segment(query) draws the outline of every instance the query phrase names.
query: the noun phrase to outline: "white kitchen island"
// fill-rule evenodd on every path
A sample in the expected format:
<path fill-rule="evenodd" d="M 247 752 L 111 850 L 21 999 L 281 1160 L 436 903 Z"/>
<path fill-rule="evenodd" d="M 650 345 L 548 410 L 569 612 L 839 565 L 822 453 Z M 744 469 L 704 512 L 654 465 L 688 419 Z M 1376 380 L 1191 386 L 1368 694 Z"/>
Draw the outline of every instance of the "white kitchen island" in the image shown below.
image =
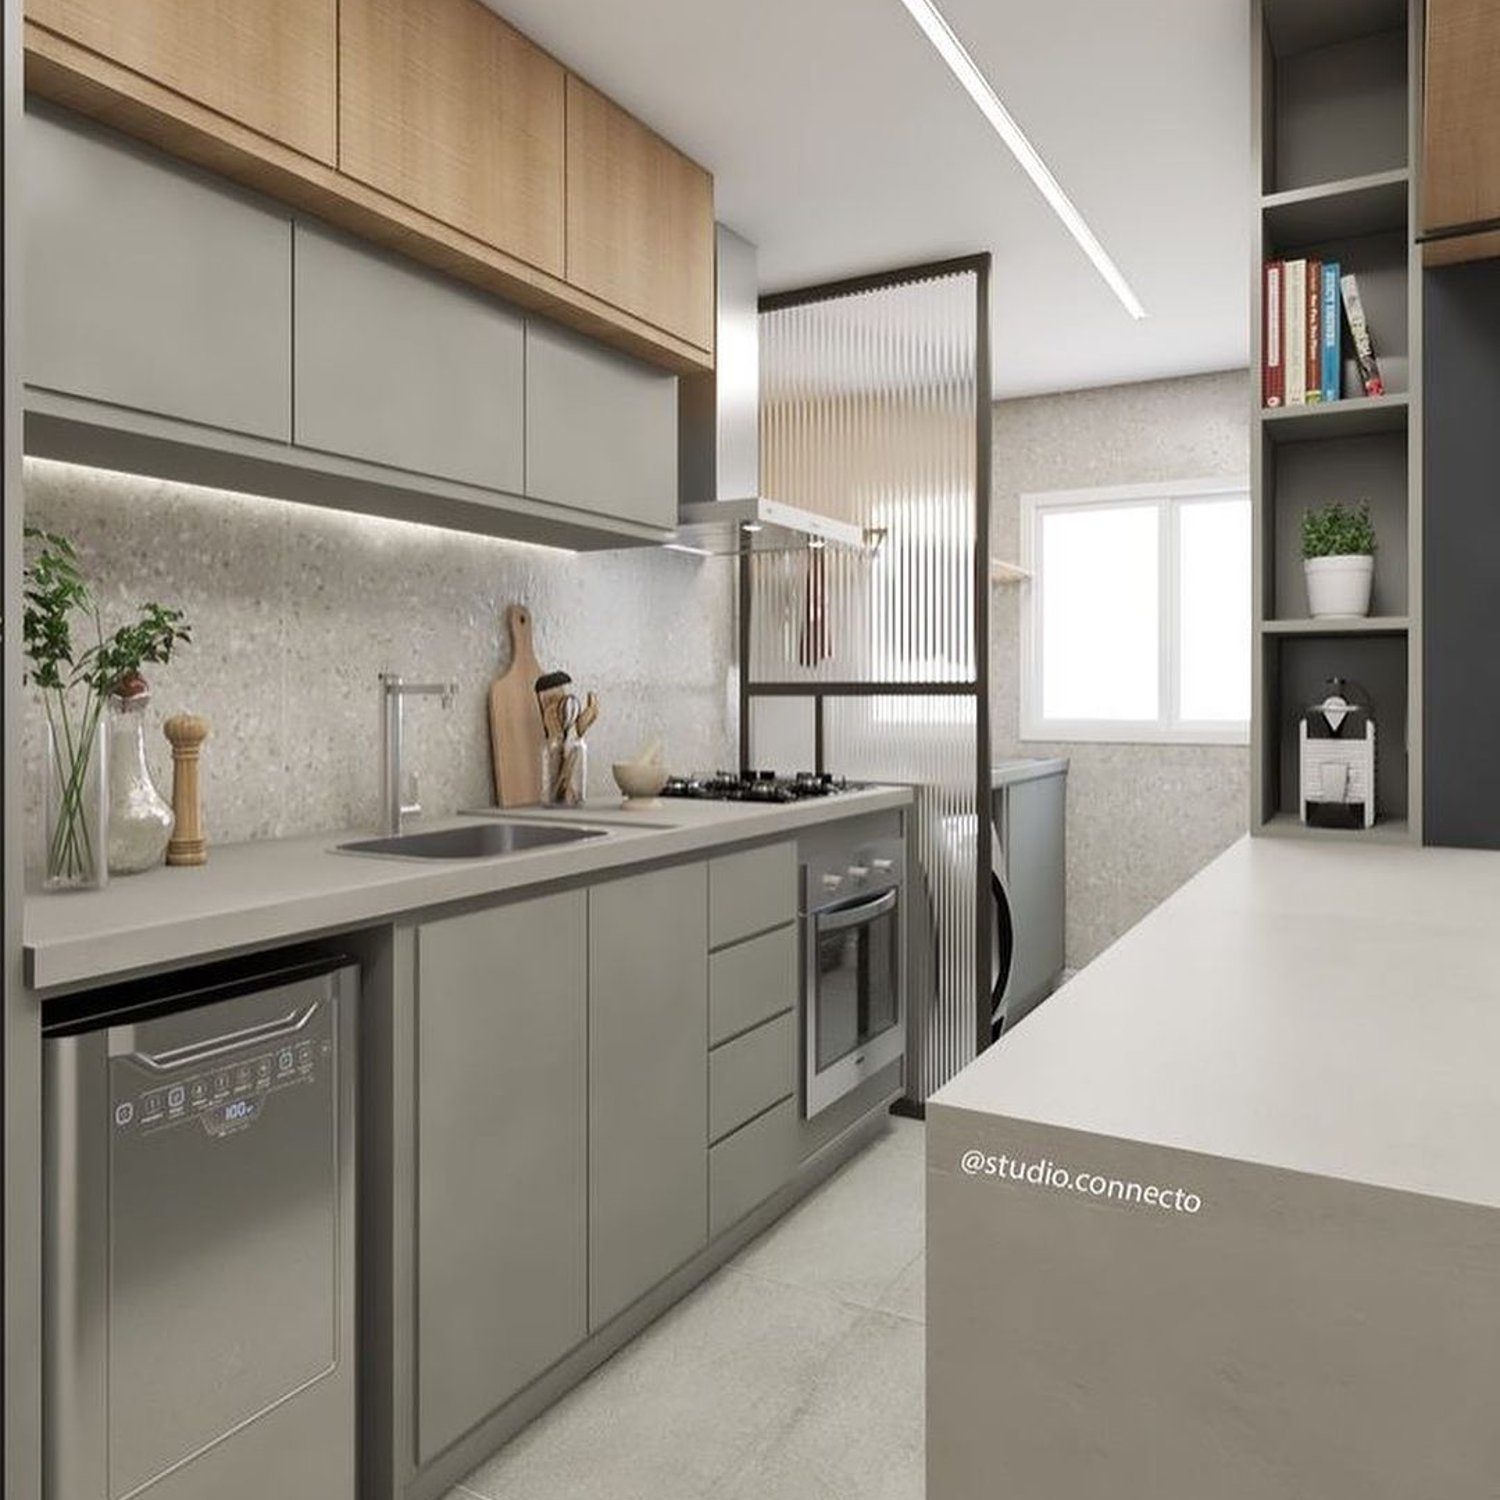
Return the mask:
<path fill-rule="evenodd" d="M 1243 839 L 928 1102 L 928 1500 L 1438 1500 L 1495 1500 L 1500 1477 L 1500 854 L 1307 840 Z"/>

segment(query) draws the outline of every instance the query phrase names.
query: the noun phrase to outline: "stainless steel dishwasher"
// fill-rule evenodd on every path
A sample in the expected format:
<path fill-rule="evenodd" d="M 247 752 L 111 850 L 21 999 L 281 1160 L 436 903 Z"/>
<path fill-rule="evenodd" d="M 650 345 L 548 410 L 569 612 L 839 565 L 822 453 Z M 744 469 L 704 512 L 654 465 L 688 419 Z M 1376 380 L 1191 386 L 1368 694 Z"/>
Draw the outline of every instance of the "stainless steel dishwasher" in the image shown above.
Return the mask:
<path fill-rule="evenodd" d="M 355 1500 L 354 1030 L 359 971 L 345 958 L 215 965 L 171 980 L 130 983 L 75 1002 L 57 1001 L 44 1026 L 45 1183 L 44 1500 L 266 1500 Z"/>

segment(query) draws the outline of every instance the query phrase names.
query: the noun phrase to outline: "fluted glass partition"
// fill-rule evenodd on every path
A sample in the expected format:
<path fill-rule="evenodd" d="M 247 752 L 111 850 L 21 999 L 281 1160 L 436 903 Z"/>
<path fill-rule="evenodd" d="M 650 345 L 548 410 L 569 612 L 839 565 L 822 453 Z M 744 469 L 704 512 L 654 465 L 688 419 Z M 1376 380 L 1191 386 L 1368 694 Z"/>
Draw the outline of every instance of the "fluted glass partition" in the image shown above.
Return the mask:
<path fill-rule="evenodd" d="M 769 713 L 770 700 L 800 699 L 809 704 L 820 767 L 858 779 L 912 783 L 918 798 L 912 830 L 920 876 L 909 903 L 912 958 L 908 1098 L 917 1104 L 975 1055 L 988 1012 L 989 886 L 987 631 L 984 547 L 988 518 L 987 257 L 764 299 L 761 316 L 761 489 L 767 497 L 858 525 L 866 546 L 761 552 L 746 559 L 746 685 L 751 760 L 763 725 L 790 722 L 786 712 Z"/>

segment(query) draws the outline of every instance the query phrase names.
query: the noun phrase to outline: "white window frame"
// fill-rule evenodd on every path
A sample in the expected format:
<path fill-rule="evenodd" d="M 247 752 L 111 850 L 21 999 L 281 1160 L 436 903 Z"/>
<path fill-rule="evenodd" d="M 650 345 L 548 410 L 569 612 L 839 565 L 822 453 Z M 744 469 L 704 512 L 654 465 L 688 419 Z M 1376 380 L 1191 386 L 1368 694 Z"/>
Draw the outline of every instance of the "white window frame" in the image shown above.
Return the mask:
<path fill-rule="evenodd" d="M 1249 480 L 1217 478 L 1071 490 L 1025 493 L 1020 496 L 1021 563 L 1031 576 L 1022 586 L 1020 617 L 1020 737 L 1023 741 L 1243 745 L 1249 742 L 1250 723 L 1192 722 L 1178 718 L 1180 642 L 1178 625 L 1179 533 L 1177 518 L 1182 502 L 1249 497 Z M 1154 507 L 1161 514 L 1159 574 L 1161 620 L 1159 677 L 1161 693 L 1161 716 L 1153 721 L 1094 720 L 1048 720 L 1042 716 L 1041 617 L 1044 584 L 1040 518 L 1044 512 L 1087 509 L 1097 505 Z"/>

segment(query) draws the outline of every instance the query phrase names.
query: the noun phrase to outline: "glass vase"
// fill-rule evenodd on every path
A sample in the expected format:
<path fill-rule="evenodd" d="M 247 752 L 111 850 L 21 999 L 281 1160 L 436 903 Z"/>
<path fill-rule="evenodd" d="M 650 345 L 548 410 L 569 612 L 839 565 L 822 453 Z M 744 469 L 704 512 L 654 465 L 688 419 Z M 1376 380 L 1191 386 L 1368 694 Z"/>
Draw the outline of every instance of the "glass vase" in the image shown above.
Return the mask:
<path fill-rule="evenodd" d="M 109 708 L 109 780 L 107 852 L 109 873 L 117 875 L 138 873 L 161 864 L 175 824 L 174 813 L 153 782 L 147 762 L 144 729 L 150 693 L 141 692 L 129 697 L 111 697 Z"/>
<path fill-rule="evenodd" d="M 90 704 L 76 720 L 63 712 L 49 714 L 46 739 L 47 773 L 45 808 L 46 844 L 44 886 L 49 891 L 96 889 L 107 885 L 108 869 L 106 845 L 108 793 L 107 768 L 107 737 L 101 730 L 98 714 Z"/>

